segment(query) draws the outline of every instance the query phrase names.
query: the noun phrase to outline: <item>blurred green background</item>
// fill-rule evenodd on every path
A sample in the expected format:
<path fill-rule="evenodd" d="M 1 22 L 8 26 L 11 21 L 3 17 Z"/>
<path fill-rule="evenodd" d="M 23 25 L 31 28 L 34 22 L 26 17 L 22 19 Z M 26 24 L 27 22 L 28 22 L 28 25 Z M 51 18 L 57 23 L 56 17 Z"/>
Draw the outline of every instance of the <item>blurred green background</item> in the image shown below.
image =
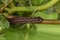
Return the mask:
<path fill-rule="evenodd" d="M 60 25 L 56 25 L 50 24 L 52 25 L 48 24 L 35 24 L 37 28 L 36 32 L 35 30 L 33 31 L 31 30 L 32 33 L 29 32 L 24 35 L 24 33 L 19 30 L 18 32 L 18 30 L 10 31 L 6 31 L 5 36 L 5 37 L 0 39 L 1 40 L 2 39 L 6 40 L 4 39 L 9 40 L 60 40 Z"/>
<path fill-rule="evenodd" d="M 2 32 L 0 32 L 0 40 L 60 40 L 60 24 L 30 24 L 30 26 L 29 25 L 27 29 L 20 30 L 21 29 L 21 27 L 24 27 L 25 24 L 16 26 L 15 24 L 16 28 L 15 27 L 13 28 L 13 26 L 11 27 L 8 21 L 3 17 L 0 15 L 0 18 L 1 19 L 0 22 L 2 22 L 0 23 L 0 27 L 2 27 L 3 30 L 2 30 Z M 11 2 L 10 4 L 4 8 L 4 10 L 1 12 L 2 13 L 2 15 L 7 16 L 9 14 L 9 15 L 20 16 L 20 17 L 25 17 L 25 16 L 30 17 L 31 15 L 32 17 L 42 17 L 43 19 L 49 19 L 49 20 L 52 19 L 52 20 L 60 20 L 60 1 L 58 0 L 58 2 L 57 3 L 55 3 L 57 0 L 13 0 L 13 2 Z M 11 0 L 0 0 L 0 9 L 5 5 L 8 4 Z M 34 9 L 35 7 L 34 6 L 40 6 L 41 9 L 43 9 L 43 10 L 39 10 L 37 11 L 37 10 L 32 10 L 32 12 L 30 12 L 31 10 L 30 9 L 31 6 Z M 52 5 L 52 2 L 56 4 Z M 45 5 L 41 8 L 42 5 Z M 46 8 L 46 6 L 49 8 Z M 31 27 L 31 29 L 28 28 Z M 12 10 L 13 12 L 10 11 Z M 47 4 L 49 4 L 48 6 Z M 25 12 L 27 10 L 27 12 Z M 51 2 L 51 5 L 50 2 Z M 24 7 L 24 8 L 21 8 Z M 51 1 L 53 1 L 51 2 Z M 46 4 L 46 3 L 48 3 Z M 22 10 L 22 12 L 21 11 Z M 28 6 L 28 7 L 27 7 Z M 44 7 L 45 7 L 45 8 Z M 15 9 L 14 9 L 15 8 Z M 24 8 L 25 8 L 25 9 Z M 29 10 L 29 11 L 28 10 Z M 16 12 L 17 11 L 17 12 Z M 9 13 L 10 13 L 10 14 Z M 19 27 L 20 27 L 20 28 Z M 1 29 L 1 28 L 0 29 Z"/>

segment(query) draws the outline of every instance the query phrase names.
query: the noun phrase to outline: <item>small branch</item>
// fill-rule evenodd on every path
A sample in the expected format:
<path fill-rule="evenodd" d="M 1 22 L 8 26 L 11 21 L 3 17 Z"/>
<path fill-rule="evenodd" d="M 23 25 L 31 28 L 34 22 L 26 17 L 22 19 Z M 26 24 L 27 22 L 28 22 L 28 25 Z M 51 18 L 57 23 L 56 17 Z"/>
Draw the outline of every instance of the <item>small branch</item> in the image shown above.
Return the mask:
<path fill-rule="evenodd" d="M 51 1 L 43 5 L 39 6 L 32 6 L 28 7 L 30 6 L 24 7 L 25 6 L 21 7 L 22 6 L 18 7 L 15 7 L 11 9 L 7 10 L 12 13 L 13 12 L 18 11 L 16 12 L 23 11 L 27 12 L 30 11 L 30 12 L 33 11 L 35 9 L 37 9 L 37 11 L 46 9 L 52 6 L 58 2 L 59 1 L 60 1 L 60 0 L 52 0 Z"/>
<path fill-rule="evenodd" d="M 2 12 L 4 8 L 5 9 L 13 0 L 10 0 L 10 2 L 3 6 L 0 10 L 0 12 Z"/>
<path fill-rule="evenodd" d="M 40 24 L 60 24 L 60 20 L 45 20 Z"/>
<path fill-rule="evenodd" d="M 60 6 L 60 3 L 55 6 L 55 11 L 57 11 L 60 15 L 60 10 L 58 6 Z"/>

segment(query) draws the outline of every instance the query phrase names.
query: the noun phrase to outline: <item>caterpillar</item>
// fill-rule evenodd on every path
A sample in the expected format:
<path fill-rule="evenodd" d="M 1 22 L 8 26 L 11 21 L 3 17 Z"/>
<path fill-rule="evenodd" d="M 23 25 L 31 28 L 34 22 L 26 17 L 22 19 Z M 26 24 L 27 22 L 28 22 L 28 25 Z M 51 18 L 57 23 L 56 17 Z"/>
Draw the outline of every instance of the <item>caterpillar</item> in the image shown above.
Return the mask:
<path fill-rule="evenodd" d="M 39 17 L 13 17 L 15 18 L 11 18 L 7 20 L 12 24 L 16 24 L 27 23 L 41 23 L 43 20 L 43 18 Z"/>

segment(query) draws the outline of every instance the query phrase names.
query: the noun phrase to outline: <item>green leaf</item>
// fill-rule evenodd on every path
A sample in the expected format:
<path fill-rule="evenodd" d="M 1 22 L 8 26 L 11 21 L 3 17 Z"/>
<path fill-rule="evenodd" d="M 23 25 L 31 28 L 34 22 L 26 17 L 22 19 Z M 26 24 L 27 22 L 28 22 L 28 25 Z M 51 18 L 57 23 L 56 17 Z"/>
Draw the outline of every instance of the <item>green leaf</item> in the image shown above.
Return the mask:
<path fill-rule="evenodd" d="M 36 17 L 42 17 L 44 19 L 54 19 L 54 20 L 58 19 L 58 13 L 57 12 L 47 13 L 43 11 L 42 12 L 38 12 L 33 15 Z"/>
<path fill-rule="evenodd" d="M 0 37 L 0 40 L 6 40 L 5 37 Z"/>
<path fill-rule="evenodd" d="M 60 28 L 60 25 L 56 25 L 46 24 L 35 24 L 35 25 L 37 29 L 36 32 L 34 29 L 32 32 L 32 29 L 29 33 L 29 31 L 26 33 L 27 32 L 23 33 L 23 31 L 12 28 L 5 31 L 5 36 L 6 40 L 60 40 L 60 30 L 59 32 Z M 35 31 L 35 32 L 34 33 L 34 31 Z"/>
<path fill-rule="evenodd" d="M 33 5 L 39 5 L 45 0 L 32 0 Z"/>
<path fill-rule="evenodd" d="M 2 4 L 3 2 L 5 5 L 10 1 L 8 0 L 2 0 Z"/>
<path fill-rule="evenodd" d="M 43 11 L 44 12 L 38 12 L 33 15 L 35 17 L 43 17 L 41 18 L 46 19 L 47 13 Z"/>
<path fill-rule="evenodd" d="M 3 5 L 2 0 L 0 0 L 0 8 L 2 8 L 4 4 Z"/>
<path fill-rule="evenodd" d="M 13 28 L 9 28 L 11 29 L 5 30 L 5 38 L 8 40 L 24 40 L 24 36 L 23 32 L 22 32 L 19 30 Z"/>
<path fill-rule="evenodd" d="M 4 28 L 2 29 L 9 28 L 10 25 L 6 18 L 1 15 L 0 16 L 0 27 Z"/>
<path fill-rule="evenodd" d="M 58 13 L 56 12 L 51 12 L 53 13 L 49 13 L 47 16 L 47 19 L 54 19 L 54 20 L 58 19 Z"/>

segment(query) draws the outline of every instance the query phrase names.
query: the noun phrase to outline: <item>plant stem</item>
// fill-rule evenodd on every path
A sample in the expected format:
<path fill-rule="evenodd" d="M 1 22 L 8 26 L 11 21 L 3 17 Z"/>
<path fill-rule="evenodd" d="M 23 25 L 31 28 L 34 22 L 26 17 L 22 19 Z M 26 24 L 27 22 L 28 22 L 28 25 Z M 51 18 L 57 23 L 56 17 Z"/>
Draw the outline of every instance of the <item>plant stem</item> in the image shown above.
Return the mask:
<path fill-rule="evenodd" d="M 29 40 L 29 34 L 28 31 L 25 35 L 24 40 Z"/>
<path fill-rule="evenodd" d="M 60 24 L 60 20 L 45 20 L 41 23 L 39 24 Z"/>
<path fill-rule="evenodd" d="M 25 33 L 24 40 L 29 40 L 29 34 L 30 24 L 29 23 L 25 26 L 27 26 L 26 35 Z"/>
<path fill-rule="evenodd" d="M 31 29 L 30 28 L 30 23 L 29 23 L 25 26 L 27 26 L 27 30 Z"/>
<path fill-rule="evenodd" d="M 58 2 L 60 0 L 51 0 L 51 1 L 43 5 L 39 6 L 32 6 L 28 7 L 30 6 L 24 7 L 25 6 L 21 7 L 22 6 L 18 7 L 15 7 L 11 9 L 7 10 L 12 13 L 13 12 L 18 11 L 16 12 L 23 11 L 28 12 L 29 11 L 33 11 L 35 9 L 39 10 L 43 10 L 48 8 L 52 6 Z"/>

